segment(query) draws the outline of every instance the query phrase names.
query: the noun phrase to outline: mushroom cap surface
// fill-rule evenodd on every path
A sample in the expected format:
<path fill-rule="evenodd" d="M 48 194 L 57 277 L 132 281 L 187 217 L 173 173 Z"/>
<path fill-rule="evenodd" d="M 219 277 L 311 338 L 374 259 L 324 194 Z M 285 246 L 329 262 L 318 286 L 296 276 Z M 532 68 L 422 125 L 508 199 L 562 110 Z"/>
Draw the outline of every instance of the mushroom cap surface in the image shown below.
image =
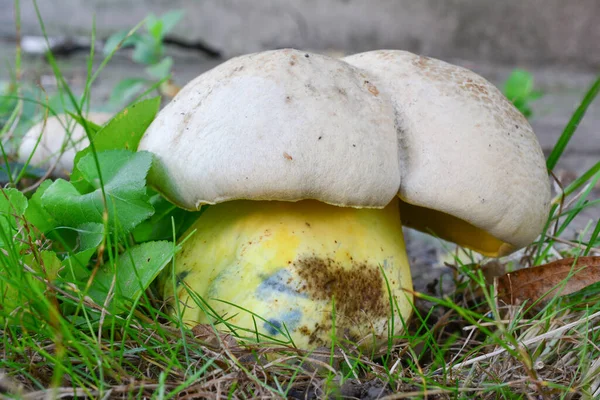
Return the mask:
<path fill-rule="evenodd" d="M 343 61 L 365 70 L 379 89 L 393 100 L 398 130 L 400 167 L 402 181 L 398 195 L 404 201 L 402 214 L 404 223 L 426 231 L 431 230 L 438 235 L 490 255 L 505 254 L 530 243 L 542 230 L 548 214 L 550 199 L 549 179 L 542 150 L 527 120 L 499 90 L 483 78 L 471 71 L 442 61 L 397 50 L 381 50 L 346 56 Z M 484 246 L 474 245 L 473 240 L 490 242 Z M 505 244 L 493 243 L 493 238 L 499 239 Z"/>
<path fill-rule="evenodd" d="M 72 172 L 75 153 L 88 146 L 89 142 L 86 136 L 85 129 L 72 118 L 64 113 L 60 115 L 48 117 L 45 121 L 41 121 L 30 128 L 23 138 L 19 147 L 18 154 L 18 162 L 25 163 L 35 149 L 35 153 L 31 156 L 30 165 L 37 167 L 50 167 L 56 163 L 56 170 L 61 174 L 66 174 Z M 112 114 L 101 112 L 91 112 L 85 117 L 90 121 L 97 124 L 103 124 L 111 118 Z"/>
<path fill-rule="evenodd" d="M 230 60 L 205 73 L 188 83 L 159 114 L 143 136 L 138 149 L 150 151 L 157 156 L 148 178 L 151 184 L 173 202 L 186 209 L 197 209 L 203 204 L 213 204 L 235 199 L 292 201 L 315 199 L 332 205 L 358 207 L 384 207 L 395 197 L 400 183 L 397 136 L 392 104 L 362 71 L 334 58 L 290 49 L 284 49 L 241 56 Z"/>

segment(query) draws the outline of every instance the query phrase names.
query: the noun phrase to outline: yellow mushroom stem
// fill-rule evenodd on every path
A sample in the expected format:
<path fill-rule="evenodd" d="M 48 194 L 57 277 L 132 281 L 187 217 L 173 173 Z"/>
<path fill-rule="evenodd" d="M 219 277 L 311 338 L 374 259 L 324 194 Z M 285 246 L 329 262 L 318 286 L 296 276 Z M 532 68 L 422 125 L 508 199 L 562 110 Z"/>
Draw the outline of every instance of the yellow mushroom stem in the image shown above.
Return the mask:
<path fill-rule="evenodd" d="M 162 278 L 165 298 L 174 306 L 174 286 L 186 324 L 215 323 L 224 320 L 228 323 L 218 325 L 219 329 L 235 329 L 238 334 L 251 338 L 263 340 L 285 340 L 288 331 L 296 346 L 308 349 L 331 343 L 333 334 L 340 340 L 348 339 L 370 349 L 387 340 L 389 334 L 401 331 L 412 310 L 412 281 L 403 238 L 398 198 L 383 209 L 359 209 L 338 207 L 311 200 L 293 202 L 238 200 L 210 206 L 189 230 L 196 231 L 183 245 L 175 264 L 175 279 Z"/>

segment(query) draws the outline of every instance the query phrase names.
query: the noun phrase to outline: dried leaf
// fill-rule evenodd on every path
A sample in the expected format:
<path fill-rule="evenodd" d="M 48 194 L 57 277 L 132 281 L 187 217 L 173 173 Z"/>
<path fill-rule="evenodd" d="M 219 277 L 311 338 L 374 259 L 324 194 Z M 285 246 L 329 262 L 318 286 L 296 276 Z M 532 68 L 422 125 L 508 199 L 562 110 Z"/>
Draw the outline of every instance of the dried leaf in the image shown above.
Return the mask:
<path fill-rule="evenodd" d="M 559 260 L 546 264 L 509 273 L 497 278 L 498 298 L 507 304 L 518 305 L 526 301 L 533 302 L 545 297 L 547 301 L 554 297 L 568 295 L 600 281 L 600 257 L 581 257 L 576 260 L 572 258 Z"/>

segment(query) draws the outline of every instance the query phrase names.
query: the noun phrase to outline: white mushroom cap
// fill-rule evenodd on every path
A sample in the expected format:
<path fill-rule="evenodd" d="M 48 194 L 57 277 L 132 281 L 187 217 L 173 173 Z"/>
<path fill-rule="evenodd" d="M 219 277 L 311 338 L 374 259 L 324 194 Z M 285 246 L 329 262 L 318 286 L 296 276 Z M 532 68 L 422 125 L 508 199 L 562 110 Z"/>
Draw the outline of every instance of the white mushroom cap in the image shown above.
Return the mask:
<path fill-rule="evenodd" d="M 85 129 L 74 121 L 70 116 L 65 114 L 57 116 L 53 116 L 34 125 L 24 136 L 18 149 L 18 161 L 24 163 L 28 160 L 32 152 L 35 150 L 29 164 L 36 167 L 50 167 L 56 163 L 56 171 L 60 174 L 70 173 L 73 169 L 74 155 L 80 150 L 88 146 L 89 142 L 86 136 Z M 113 116 L 109 113 L 91 112 L 87 115 L 87 119 L 97 124 L 103 124 Z"/>
<path fill-rule="evenodd" d="M 400 51 L 375 51 L 339 59 L 287 49 L 247 55 L 230 60 L 190 82 L 157 117 L 143 137 L 139 149 L 154 152 L 156 160 L 149 176 L 150 182 L 172 201 L 187 209 L 237 199 L 297 201 L 303 199 L 316 199 L 333 205 L 357 207 L 384 207 L 396 193 L 402 199 L 401 212 L 404 223 L 490 255 L 504 254 L 530 243 L 541 231 L 548 213 L 550 194 L 547 172 L 539 143 L 524 116 L 491 84 L 473 72 L 441 61 Z"/>
<path fill-rule="evenodd" d="M 495 251 L 483 250 L 490 254 L 506 253 L 530 243 L 541 231 L 547 218 L 550 199 L 550 187 L 543 154 L 537 139 L 525 117 L 491 84 L 478 75 L 466 69 L 433 59 L 395 50 L 382 50 L 352 55 L 343 60 L 368 72 L 379 89 L 393 99 L 396 114 L 400 146 L 399 150 L 402 180 L 399 195 L 406 203 L 402 208 L 402 216 L 405 223 L 456 241 L 456 237 L 464 234 L 453 233 L 447 222 L 455 217 L 482 231 L 468 234 L 482 235 L 489 234 L 507 244 Z M 460 244 L 472 246 L 468 241 Z"/>
<path fill-rule="evenodd" d="M 295 201 L 305 199 L 316 199 L 333 205 L 359 207 L 385 207 L 397 193 L 400 181 L 397 138 L 392 104 L 361 71 L 337 59 L 315 54 L 286 49 L 241 56 L 226 62 L 188 83 L 160 113 L 142 138 L 138 149 L 151 151 L 157 156 L 149 177 L 152 184 L 172 201 L 187 209 L 196 209 L 203 205 L 238 199 Z"/>

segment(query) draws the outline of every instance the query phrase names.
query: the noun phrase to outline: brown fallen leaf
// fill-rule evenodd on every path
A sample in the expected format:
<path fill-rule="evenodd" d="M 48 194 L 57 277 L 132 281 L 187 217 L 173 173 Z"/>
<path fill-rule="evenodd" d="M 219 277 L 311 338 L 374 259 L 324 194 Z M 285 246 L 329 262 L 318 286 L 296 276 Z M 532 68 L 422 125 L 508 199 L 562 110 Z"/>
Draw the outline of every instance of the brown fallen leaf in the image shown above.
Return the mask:
<path fill-rule="evenodd" d="M 568 295 L 600 281 L 600 257 L 581 257 L 576 260 L 572 258 L 558 260 L 550 263 L 505 274 L 497 278 L 498 298 L 507 304 L 518 305 L 526 301 L 533 302 L 545 297 L 546 301 L 556 296 Z"/>

